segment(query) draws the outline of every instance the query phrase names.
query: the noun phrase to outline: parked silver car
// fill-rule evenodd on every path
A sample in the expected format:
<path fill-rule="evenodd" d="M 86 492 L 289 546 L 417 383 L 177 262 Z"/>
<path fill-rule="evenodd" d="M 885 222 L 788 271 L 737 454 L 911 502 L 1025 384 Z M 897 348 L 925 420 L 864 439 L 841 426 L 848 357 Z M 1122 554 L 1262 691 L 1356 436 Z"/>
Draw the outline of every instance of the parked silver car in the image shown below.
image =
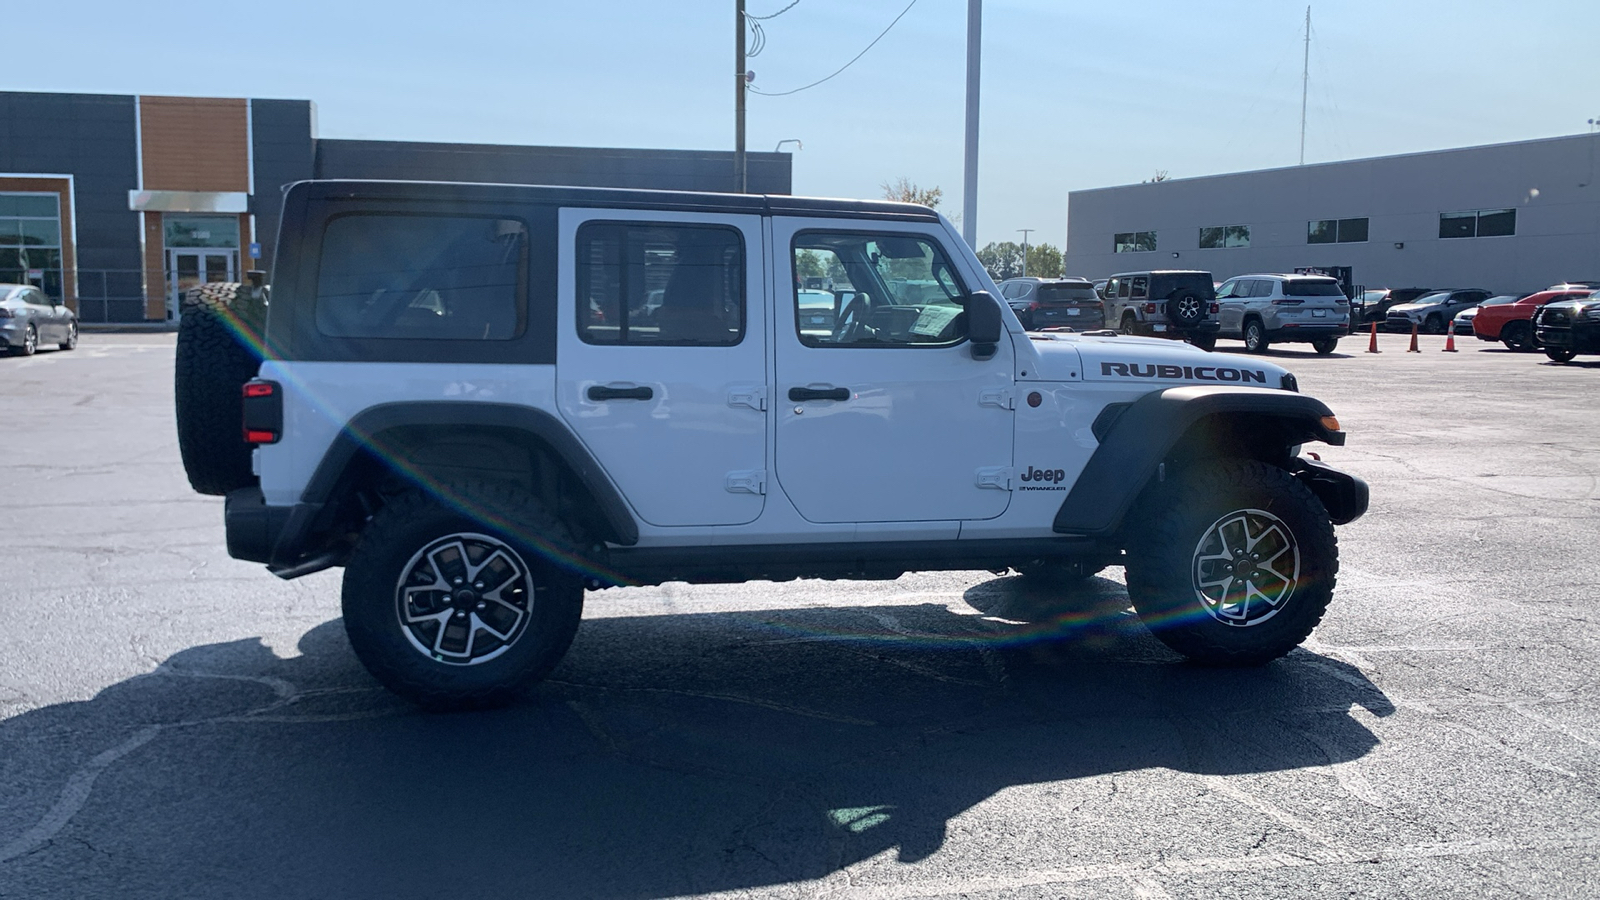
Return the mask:
<path fill-rule="evenodd" d="M 29 285 L 0 284 L 0 345 L 15 355 L 33 355 L 41 345 L 55 344 L 62 350 L 74 350 L 78 341 L 78 324 L 76 314 L 57 299 L 48 297 L 37 288 Z"/>
<path fill-rule="evenodd" d="M 1220 307 L 1221 330 L 1217 336 L 1241 339 L 1249 352 L 1262 352 L 1271 343 L 1310 342 L 1317 353 L 1327 355 L 1335 350 L 1340 336 L 1349 332 L 1350 305 L 1337 280 L 1330 277 L 1280 274 L 1253 274 L 1228 279 L 1217 291 L 1217 301 Z"/>

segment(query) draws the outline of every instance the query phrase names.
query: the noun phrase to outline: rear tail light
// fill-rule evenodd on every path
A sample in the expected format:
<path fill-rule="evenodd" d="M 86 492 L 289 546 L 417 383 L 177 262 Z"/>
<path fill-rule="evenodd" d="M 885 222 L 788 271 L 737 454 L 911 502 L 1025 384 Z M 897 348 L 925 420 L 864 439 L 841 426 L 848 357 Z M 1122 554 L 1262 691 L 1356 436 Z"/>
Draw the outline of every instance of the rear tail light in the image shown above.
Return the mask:
<path fill-rule="evenodd" d="M 1301 299 L 1284 297 L 1272 300 L 1270 304 L 1276 306 L 1287 305 L 1302 305 L 1305 301 Z"/>
<path fill-rule="evenodd" d="M 1214 314 L 1218 314 L 1220 311 L 1220 304 L 1216 302 L 1212 302 L 1210 305 L 1210 313 Z"/>
<path fill-rule="evenodd" d="M 1027 309 L 1031 312 L 1040 308 L 1040 304 L 1036 301 L 1031 301 L 1028 305 Z"/>
<path fill-rule="evenodd" d="M 1156 312 L 1157 304 L 1153 303 L 1144 303 L 1144 312 L 1147 314 L 1152 314 Z"/>
<path fill-rule="evenodd" d="M 281 386 L 275 381 L 254 379 L 243 384 L 243 440 L 250 444 L 272 444 L 278 442 L 282 433 L 283 411 Z"/>

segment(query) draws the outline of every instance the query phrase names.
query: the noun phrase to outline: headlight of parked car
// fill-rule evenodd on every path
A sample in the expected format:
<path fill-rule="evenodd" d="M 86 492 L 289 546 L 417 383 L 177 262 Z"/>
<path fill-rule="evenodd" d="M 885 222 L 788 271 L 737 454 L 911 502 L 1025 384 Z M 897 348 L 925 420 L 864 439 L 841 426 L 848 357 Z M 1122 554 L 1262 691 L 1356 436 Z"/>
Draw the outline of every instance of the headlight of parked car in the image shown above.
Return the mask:
<path fill-rule="evenodd" d="M 1594 304 L 1583 307 L 1580 312 L 1580 316 L 1587 320 L 1600 320 L 1600 304 Z"/>

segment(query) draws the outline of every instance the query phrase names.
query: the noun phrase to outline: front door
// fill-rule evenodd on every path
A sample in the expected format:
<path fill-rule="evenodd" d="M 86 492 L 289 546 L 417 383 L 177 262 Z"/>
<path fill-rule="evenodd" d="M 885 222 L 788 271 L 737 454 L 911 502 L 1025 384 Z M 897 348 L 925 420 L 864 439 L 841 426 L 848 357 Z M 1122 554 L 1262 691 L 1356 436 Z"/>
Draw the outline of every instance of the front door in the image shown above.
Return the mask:
<path fill-rule="evenodd" d="M 840 220 L 774 218 L 773 246 L 776 371 L 776 468 L 778 484 L 803 517 L 817 523 L 939 521 L 987 519 L 1002 515 L 1011 500 L 1008 485 L 1013 447 L 1013 350 L 1007 333 L 990 359 L 974 359 L 961 300 L 975 285 L 952 268 L 943 230 L 926 226 Z M 792 285 L 819 272 L 832 276 L 835 313 L 826 321 L 802 317 Z"/>
<path fill-rule="evenodd" d="M 765 504 L 767 432 L 765 259 L 760 216 L 640 211 L 565 209 L 560 214 L 558 405 L 561 413 L 643 521 L 656 526 L 742 525 L 759 517 Z"/>
<path fill-rule="evenodd" d="M 235 281 L 234 250 L 172 249 L 168 251 L 168 273 L 169 293 L 168 302 L 169 318 L 176 320 L 179 316 L 182 297 L 188 290 L 209 283 L 230 282 Z"/>

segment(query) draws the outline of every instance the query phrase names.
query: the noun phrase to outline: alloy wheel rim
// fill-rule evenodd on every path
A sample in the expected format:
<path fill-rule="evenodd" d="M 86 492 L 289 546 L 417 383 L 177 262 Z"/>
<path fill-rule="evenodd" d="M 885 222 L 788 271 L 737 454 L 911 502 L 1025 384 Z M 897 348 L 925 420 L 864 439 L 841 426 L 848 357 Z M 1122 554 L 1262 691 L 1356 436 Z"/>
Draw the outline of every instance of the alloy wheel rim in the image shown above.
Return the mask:
<path fill-rule="evenodd" d="M 432 541 L 414 554 L 402 569 L 395 590 L 396 610 L 400 627 L 414 649 L 437 663 L 462 666 L 481 664 L 504 654 L 526 633 L 535 591 L 529 567 L 516 550 L 494 537 L 476 533 L 455 533 Z"/>
<path fill-rule="evenodd" d="M 1197 317 L 1199 313 L 1199 301 L 1191 297 L 1185 297 L 1179 301 L 1179 308 L 1180 318 L 1187 319 L 1191 319 Z"/>
<path fill-rule="evenodd" d="M 1262 624 L 1277 615 L 1291 599 L 1301 575 L 1301 555 L 1292 531 L 1279 517 L 1260 509 L 1241 509 L 1224 514 L 1205 530 L 1195 547 L 1191 568 L 1193 589 L 1197 599 L 1210 617 L 1230 627 L 1249 627 Z"/>
<path fill-rule="evenodd" d="M 25 352 L 32 353 L 37 349 L 37 334 L 31 325 L 25 333 L 24 344 Z"/>

